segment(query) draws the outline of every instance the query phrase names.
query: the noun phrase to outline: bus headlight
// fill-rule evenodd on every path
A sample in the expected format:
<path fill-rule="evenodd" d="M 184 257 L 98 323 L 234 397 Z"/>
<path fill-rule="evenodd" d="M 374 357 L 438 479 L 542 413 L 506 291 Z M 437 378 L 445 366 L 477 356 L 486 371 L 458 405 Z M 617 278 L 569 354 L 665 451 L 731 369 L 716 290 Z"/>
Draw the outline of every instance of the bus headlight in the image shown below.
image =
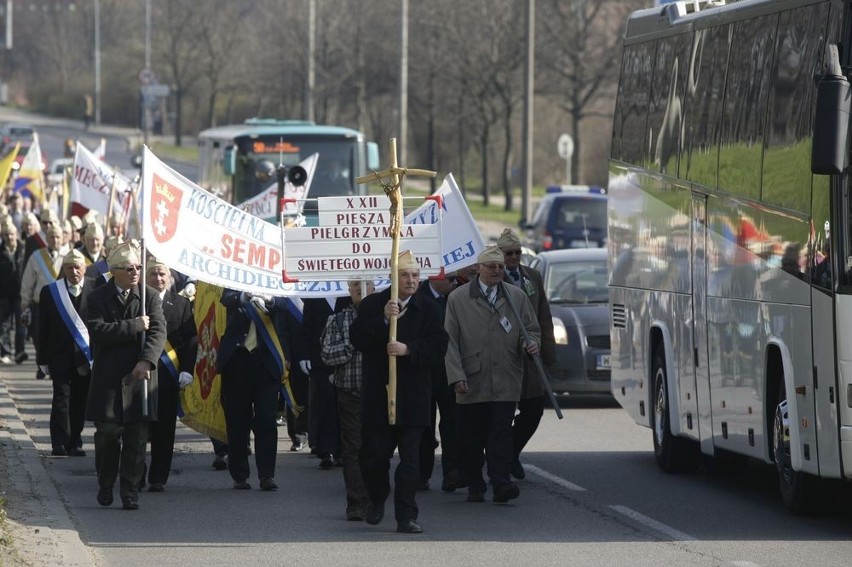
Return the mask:
<path fill-rule="evenodd" d="M 568 345 L 568 335 L 567 330 L 563 322 L 560 318 L 556 317 L 552 317 L 553 323 L 555 344 L 560 345 Z"/>

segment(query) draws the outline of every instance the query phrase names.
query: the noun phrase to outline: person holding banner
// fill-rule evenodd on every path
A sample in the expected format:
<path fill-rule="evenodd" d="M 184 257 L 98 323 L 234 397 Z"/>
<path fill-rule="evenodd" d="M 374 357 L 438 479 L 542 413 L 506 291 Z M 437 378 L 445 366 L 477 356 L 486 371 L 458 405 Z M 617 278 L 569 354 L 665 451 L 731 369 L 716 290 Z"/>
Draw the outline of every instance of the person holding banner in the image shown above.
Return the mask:
<path fill-rule="evenodd" d="M 39 331 L 37 363 L 43 372 L 51 376 L 53 391 L 49 429 L 53 456 L 84 456 L 81 435 L 84 428 L 85 407 L 90 383 L 92 358 L 88 332 L 81 316 L 87 308 L 87 297 L 92 288 L 84 279 L 85 258 L 78 250 L 72 250 L 62 259 L 62 272 L 64 277 L 43 287 L 40 292 Z"/>
<path fill-rule="evenodd" d="M 250 431 L 254 433 L 255 445 L 255 461 L 261 491 L 274 491 L 278 488 L 274 479 L 278 436 L 276 420 L 278 395 L 288 362 L 289 347 L 277 333 L 275 320 L 287 309 L 285 297 L 264 297 L 227 289 L 222 294 L 220 301 L 227 310 L 227 321 L 224 334 L 221 338 L 217 355 L 217 368 L 221 375 L 221 401 L 225 416 L 228 442 L 228 467 L 235 489 L 251 489 L 248 479 L 250 474 L 247 449 Z"/>
<path fill-rule="evenodd" d="M 519 488 L 510 480 L 510 469 L 513 459 L 512 421 L 521 392 L 525 355 L 539 352 L 540 328 L 531 304 L 520 287 L 501 285 L 505 267 L 503 252 L 496 246 L 488 246 L 477 257 L 479 275 L 449 295 L 444 325 L 449 335 L 449 344 L 445 360 L 448 384 L 454 387 L 458 409 L 458 424 L 462 480 L 468 485 L 468 502 L 483 502 L 486 485 L 481 471 L 487 458 L 487 469 L 493 489 L 493 502 L 507 502 L 519 496 Z M 523 345 L 521 323 L 533 342 Z M 505 293 L 519 311 L 521 322 L 516 319 Z"/>
<path fill-rule="evenodd" d="M 108 283 L 94 289 L 89 295 L 86 316 L 93 352 L 93 370 L 86 411 L 86 419 L 95 422 L 95 463 L 99 487 L 97 502 L 104 507 L 112 504 L 114 483 L 118 479 L 123 509 L 138 510 L 138 487 L 144 474 L 145 452 L 148 434 L 148 423 L 157 420 L 158 395 L 157 366 L 166 342 L 166 325 L 159 295 L 153 287 L 142 288 L 140 254 L 130 242 L 114 247 L 109 256 L 108 261 L 112 276 Z"/>
<path fill-rule="evenodd" d="M 158 364 L 158 419 L 150 425 L 151 462 L 148 475 L 149 492 L 163 492 L 169 476 L 174 449 L 176 422 L 179 411 L 179 390 L 192 383 L 198 347 L 197 330 L 190 301 L 170 289 L 172 281 L 170 269 L 162 262 L 152 258 L 147 262 L 147 284 L 155 289 L 161 300 L 166 326 L 167 340 Z"/>
<path fill-rule="evenodd" d="M 40 346 L 39 339 L 39 303 L 41 289 L 46 285 L 56 280 L 61 275 L 63 256 L 60 251 L 63 237 L 61 228 L 56 223 L 47 230 L 46 240 L 47 246 L 36 251 L 26 262 L 22 278 L 21 289 L 21 299 L 22 319 L 26 325 L 30 325 L 30 335 L 33 339 L 34 346 L 37 353 Z M 37 369 L 36 379 L 43 379 L 45 375 L 41 368 Z"/>
<path fill-rule="evenodd" d="M 506 228 L 496 242 L 504 255 L 505 271 L 503 279 L 507 284 L 519 287 L 529 299 L 537 318 L 541 331 L 541 351 L 542 361 L 545 366 L 553 364 L 556 360 L 553 320 L 540 273 L 534 269 L 521 265 L 521 241 L 512 229 Z M 520 454 L 537 429 L 544 412 L 546 394 L 534 362 L 530 357 L 524 357 L 523 381 L 521 396 L 513 423 L 513 460 L 510 472 L 515 479 L 525 479 L 525 472 L 520 460 Z"/>
<path fill-rule="evenodd" d="M 349 333 L 353 346 L 363 354 L 362 399 L 362 443 L 359 459 L 363 478 L 371 503 L 366 512 L 365 520 L 372 525 L 378 525 L 383 519 L 385 502 L 390 492 L 389 463 L 395 448 L 400 454 L 394 477 L 394 506 L 398 533 L 421 533 L 423 528 L 417 523 L 418 509 L 415 498 L 419 483 L 419 451 L 423 430 L 431 425 L 431 376 L 434 366 L 443 359 L 447 346 L 447 335 L 442 325 L 442 315 L 439 306 L 415 294 L 419 284 L 420 268 L 410 250 L 398 255 L 399 302 L 392 301 L 390 289 L 367 296 L 361 302 Z M 389 356 L 397 356 L 397 413 L 395 425 L 389 425 L 387 389 L 389 378 Z M 389 341 L 389 320 L 393 315 L 398 318 L 397 340 Z"/>

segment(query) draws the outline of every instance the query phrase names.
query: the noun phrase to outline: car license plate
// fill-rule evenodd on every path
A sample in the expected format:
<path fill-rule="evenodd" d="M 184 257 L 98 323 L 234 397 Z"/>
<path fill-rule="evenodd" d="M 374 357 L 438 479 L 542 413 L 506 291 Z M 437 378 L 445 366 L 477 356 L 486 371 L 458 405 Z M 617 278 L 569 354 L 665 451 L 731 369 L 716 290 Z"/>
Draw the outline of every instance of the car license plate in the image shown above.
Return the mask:
<path fill-rule="evenodd" d="M 610 369 L 610 355 L 609 354 L 605 355 L 596 355 L 596 370 L 603 370 Z"/>

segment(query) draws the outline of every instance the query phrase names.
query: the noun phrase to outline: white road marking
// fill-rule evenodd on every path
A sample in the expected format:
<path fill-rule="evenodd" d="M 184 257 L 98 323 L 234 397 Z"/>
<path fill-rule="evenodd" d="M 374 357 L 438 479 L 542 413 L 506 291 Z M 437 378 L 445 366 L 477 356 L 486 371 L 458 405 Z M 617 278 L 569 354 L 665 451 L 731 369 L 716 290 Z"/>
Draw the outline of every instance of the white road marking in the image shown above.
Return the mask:
<path fill-rule="evenodd" d="M 574 491 L 585 491 L 586 489 L 540 468 L 534 465 L 527 464 L 523 466 L 525 470 L 543 478 L 566 489 Z"/>
<path fill-rule="evenodd" d="M 610 505 L 611 509 L 641 524 L 665 535 L 676 541 L 696 541 L 697 538 L 668 526 L 627 507 L 619 505 Z"/>

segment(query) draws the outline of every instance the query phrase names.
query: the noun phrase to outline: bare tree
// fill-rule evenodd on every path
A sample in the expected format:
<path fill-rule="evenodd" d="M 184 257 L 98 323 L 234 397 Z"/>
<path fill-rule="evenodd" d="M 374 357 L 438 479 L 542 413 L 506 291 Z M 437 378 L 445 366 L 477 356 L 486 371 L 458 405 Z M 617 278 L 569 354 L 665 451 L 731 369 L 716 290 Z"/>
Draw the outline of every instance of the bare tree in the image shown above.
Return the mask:
<path fill-rule="evenodd" d="M 621 35 L 615 31 L 622 28 L 627 16 L 632 11 L 647 4 L 639 0 L 608 0 L 602 1 L 574 0 L 570 2 L 559 0 L 544 0 L 539 3 L 539 15 L 537 19 L 541 24 L 537 48 L 539 66 L 538 93 L 553 96 L 558 104 L 570 117 L 570 129 L 574 144 L 576 158 L 571 163 L 571 175 L 574 180 L 583 179 L 580 172 L 583 143 L 581 135 L 581 125 L 584 119 L 592 116 L 611 118 L 621 56 Z"/>

